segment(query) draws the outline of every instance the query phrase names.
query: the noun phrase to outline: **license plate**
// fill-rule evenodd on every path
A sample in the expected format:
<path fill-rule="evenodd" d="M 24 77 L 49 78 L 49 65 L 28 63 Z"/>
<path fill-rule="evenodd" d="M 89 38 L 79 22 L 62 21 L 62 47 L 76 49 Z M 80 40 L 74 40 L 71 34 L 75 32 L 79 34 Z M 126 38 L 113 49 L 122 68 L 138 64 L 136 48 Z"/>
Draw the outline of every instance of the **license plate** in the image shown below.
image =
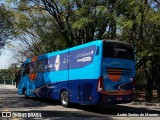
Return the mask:
<path fill-rule="evenodd" d="M 117 100 L 122 100 L 122 97 L 118 97 L 118 98 L 115 99 Z"/>

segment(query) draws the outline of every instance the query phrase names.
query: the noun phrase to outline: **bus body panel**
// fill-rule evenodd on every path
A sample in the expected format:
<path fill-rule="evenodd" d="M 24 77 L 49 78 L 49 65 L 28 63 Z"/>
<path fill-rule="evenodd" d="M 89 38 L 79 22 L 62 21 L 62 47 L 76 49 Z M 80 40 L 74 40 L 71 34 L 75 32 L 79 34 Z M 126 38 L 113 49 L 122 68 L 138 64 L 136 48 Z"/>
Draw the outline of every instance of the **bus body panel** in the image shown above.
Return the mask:
<path fill-rule="evenodd" d="M 23 94 L 23 88 L 26 88 L 28 96 L 34 96 L 44 98 L 50 98 L 59 100 L 62 91 L 64 90 L 68 91 L 69 95 L 69 101 L 71 102 L 83 104 L 116 103 L 129 102 L 125 100 L 133 96 L 130 94 L 123 95 L 123 100 L 117 100 L 119 94 L 113 95 L 108 86 L 112 87 L 113 91 L 118 89 L 114 86 L 119 85 L 120 87 L 120 83 L 116 82 L 111 82 L 107 78 L 106 68 L 114 68 L 114 67 L 118 68 L 127 67 L 132 68 L 132 72 L 129 77 L 121 76 L 121 80 L 126 79 L 123 81 L 124 86 L 128 82 L 129 78 L 134 78 L 135 73 L 134 69 L 134 61 L 128 60 L 124 60 L 113 58 L 103 58 L 103 45 L 104 41 L 100 40 L 92 42 L 86 44 L 74 47 L 66 50 L 50 53 L 40 56 L 36 58 L 29 59 L 23 63 L 24 65 L 29 64 L 30 68 L 30 72 L 22 77 L 21 78 L 18 88 L 18 94 Z M 98 90 L 99 81 L 103 76 L 104 91 L 103 93 Z M 107 92 L 111 92 L 108 94 Z M 114 76 L 109 76 L 112 77 Z"/>
<path fill-rule="evenodd" d="M 40 59 L 43 60 L 44 65 L 44 69 L 43 72 L 40 73 L 40 76 L 37 76 L 37 77 L 35 81 L 41 78 L 41 76 L 43 76 L 41 80 L 39 82 L 40 84 L 39 85 L 35 83 L 35 90 L 33 90 L 34 94 L 35 95 L 39 97 L 44 97 L 48 98 L 59 99 L 60 96 L 59 95 L 61 90 L 63 89 L 68 91 L 68 53 L 69 55 L 68 51 L 70 50 L 64 50 L 64 51 L 53 53 L 49 53 L 51 54 L 44 56 L 46 57 L 42 56 L 41 55 Z"/>
<path fill-rule="evenodd" d="M 69 52 L 70 57 L 69 66 L 69 85 L 70 101 L 75 103 L 86 104 L 95 104 L 96 99 L 95 95 L 96 91 L 96 85 L 95 85 L 97 80 L 95 78 L 94 64 L 96 51 L 97 50 L 96 41 L 95 43 L 89 44 L 87 44 L 83 46 L 75 47 L 70 49 L 70 54 Z"/>
<path fill-rule="evenodd" d="M 121 42 L 104 41 L 103 46 L 103 52 L 102 67 L 103 85 L 103 89 L 104 89 L 102 97 L 101 102 L 106 103 L 124 103 L 131 102 L 134 96 L 133 91 L 134 93 L 134 84 L 133 86 L 135 75 L 135 58 L 133 48 L 129 44 Z"/>
<path fill-rule="evenodd" d="M 115 90 L 119 89 L 114 87 L 117 85 L 123 83 L 134 82 L 132 81 L 134 80 L 129 78 L 134 78 L 135 76 L 135 70 L 133 69 L 135 69 L 134 65 L 135 67 L 135 62 L 133 61 L 128 60 L 112 59 L 107 58 L 103 59 L 103 73 L 105 90 Z M 116 74 L 116 75 L 112 75 L 112 73 Z M 116 77 L 119 77 L 119 79 L 117 78 Z M 113 77 L 115 76 L 115 78 Z"/>
<path fill-rule="evenodd" d="M 23 76 L 25 77 L 21 77 L 21 79 L 18 85 L 18 94 L 22 95 L 23 94 L 23 90 L 24 88 L 27 89 L 29 88 L 30 82 L 28 76 Z M 29 91 L 27 91 L 27 94 L 29 94 Z"/>
<path fill-rule="evenodd" d="M 93 97 L 95 93 L 97 93 L 96 89 L 97 85 L 97 77 L 95 80 L 95 75 L 94 66 L 95 68 L 94 61 L 94 56 L 96 52 L 97 47 L 96 46 L 97 44 L 101 44 L 101 41 L 98 41 L 94 42 L 76 47 L 62 51 L 54 52 L 56 53 L 51 53 L 41 56 L 39 56 L 37 60 L 38 62 L 38 66 L 40 66 L 39 64 L 43 63 L 44 65 L 44 69 L 42 70 L 38 69 L 36 75 L 36 79 L 34 80 L 29 80 L 29 76 L 28 78 L 28 82 L 26 81 L 22 83 L 26 84 L 24 86 L 29 82 L 29 87 L 25 87 L 29 92 L 28 93 L 29 96 L 35 96 L 39 97 L 48 98 L 59 99 L 61 90 L 66 90 L 69 92 L 70 96 L 70 101 L 73 102 L 79 103 L 86 104 L 89 102 L 93 102 Z M 33 66 L 37 66 L 32 63 L 32 59 L 28 59 L 24 64 L 31 62 L 30 65 L 32 69 Z M 87 90 L 88 92 L 88 96 L 83 96 L 83 95 Z M 87 75 L 86 71 L 90 71 Z M 22 91 L 21 87 L 18 88 Z M 56 63 L 60 65 L 56 66 Z M 81 98 L 77 98 L 79 97 L 79 94 Z M 99 72 L 100 75 L 100 71 L 96 71 Z"/>

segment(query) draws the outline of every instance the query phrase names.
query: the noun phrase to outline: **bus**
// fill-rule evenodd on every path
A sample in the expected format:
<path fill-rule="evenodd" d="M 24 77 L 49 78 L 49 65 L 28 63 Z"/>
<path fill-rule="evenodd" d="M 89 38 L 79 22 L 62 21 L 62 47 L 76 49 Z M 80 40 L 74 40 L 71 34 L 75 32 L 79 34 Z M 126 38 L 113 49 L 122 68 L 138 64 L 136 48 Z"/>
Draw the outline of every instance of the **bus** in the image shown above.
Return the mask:
<path fill-rule="evenodd" d="M 67 107 L 71 103 L 76 103 L 84 105 L 112 104 L 127 103 L 132 102 L 134 95 L 135 68 L 135 56 L 133 48 L 130 44 L 124 42 L 112 40 L 95 40 L 95 41 L 64 50 L 50 53 L 28 59 L 22 64 L 21 75 L 20 80 L 18 86 L 18 94 L 25 95 L 26 98 L 33 97 L 47 98 L 56 100 L 60 100 L 62 106 Z"/>

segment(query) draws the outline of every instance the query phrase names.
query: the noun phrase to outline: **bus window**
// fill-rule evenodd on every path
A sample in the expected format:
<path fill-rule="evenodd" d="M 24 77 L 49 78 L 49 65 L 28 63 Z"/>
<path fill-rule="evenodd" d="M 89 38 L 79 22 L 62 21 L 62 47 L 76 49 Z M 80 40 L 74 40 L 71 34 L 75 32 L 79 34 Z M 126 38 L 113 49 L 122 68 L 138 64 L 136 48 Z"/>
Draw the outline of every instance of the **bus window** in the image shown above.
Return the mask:
<path fill-rule="evenodd" d="M 36 61 L 32 62 L 30 62 L 30 71 L 29 76 L 30 80 L 35 80 L 36 78 L 37 71 L 36 66 Z"/>
<path fill-rule="evenodd" d="M 103 44 L 103 58 L 117 58 L 121 59 L 134 60 L 134 51 L 131 45 L 125 43 L 115 42 L 111 41 L 113 42 L 108 41 L 104 41 Z"/>
<path fill-rule="evenodd" d="M 43 72 L 44 71 L 43 68 L 43 60 L 39 60 L 36 62 L 36 66 L 37 72 Z"/>
<path fill-rule="evenodd" d="M 14 82 L 16 82 L 16 89 L 17 87 L 17 86 L 20 80 L 21 76 L 21 69 L 17 71 L 16 70 Z"/>
<path fill-rule="evenodd" d="M 30 73 L 36 73 L 36 62 L 31 62 L 30 65 Z"/>
<path fill-rule="evenodd" d="M 99 55 L 99 46 L 97 46 L 96 51 L 96 55 Z"/>
<path fill-rule="evenodd" d="M 25 65 L 24 72 L 25 76 L 27 74 L 29 74 L 30 69 L 29 64 L 30 63 L 26 63 Z"/>

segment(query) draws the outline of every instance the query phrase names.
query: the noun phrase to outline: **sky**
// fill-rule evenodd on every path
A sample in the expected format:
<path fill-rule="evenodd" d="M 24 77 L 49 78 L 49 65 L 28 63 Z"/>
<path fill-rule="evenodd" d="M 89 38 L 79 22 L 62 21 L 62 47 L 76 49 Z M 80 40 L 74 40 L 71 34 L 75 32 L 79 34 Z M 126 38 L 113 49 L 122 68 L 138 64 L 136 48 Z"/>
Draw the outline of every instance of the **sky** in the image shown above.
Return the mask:
<path fill-rule="evenodd" d="M 10 65 L 12 63 L 16 61 L 13 59 L 13 58 L 11 50 L 10 50 L 6 47 L 0 51 L 2 51 L 2 54 L 0 56 L 0 69 L 7 69 Z M 3 3 L 5 3 L 5 0 L 0 0 L 0 4 Z"/>
<path fill-rule="evenodd" d="M 3 3 L 5 3 L 6 0 L 0 0 L 0 4 Z"/>
<path fill-rule="evenodd" d="M 13 60 L 12 52 L 6 47 L 2 50 L 1 49 L 2 53 L 0 56 L 0 69 L 7 69 L 11 63 L 15 62 L 14 58 Z"/>

